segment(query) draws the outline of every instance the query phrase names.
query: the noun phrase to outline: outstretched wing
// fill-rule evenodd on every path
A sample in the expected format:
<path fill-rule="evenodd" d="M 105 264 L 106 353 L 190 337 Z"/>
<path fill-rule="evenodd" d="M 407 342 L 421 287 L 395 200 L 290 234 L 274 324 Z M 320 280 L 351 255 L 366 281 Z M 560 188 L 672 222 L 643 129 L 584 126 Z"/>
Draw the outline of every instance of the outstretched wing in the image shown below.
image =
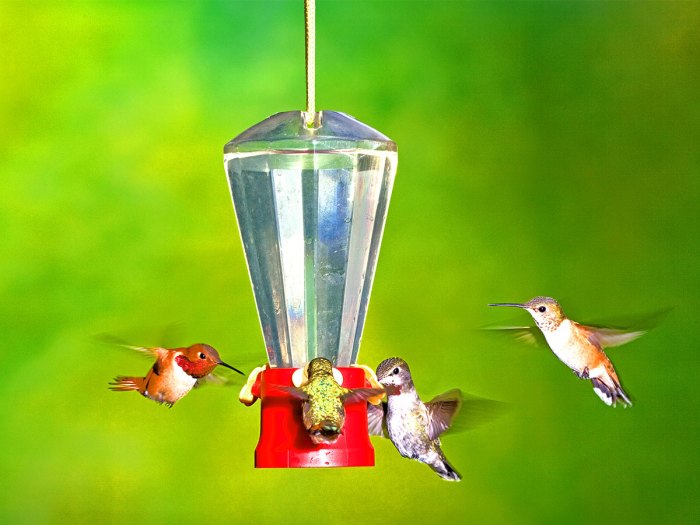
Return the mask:
<path fill-rule="evenodd" d="M 535 326 L 489 326 L 481 329 L 484 332 L 496 335 L 503 335 L 515 340 L 525 343 L 532 346 L 546 346 L 546 341 L 540 330 Z"/>
<path fill-rule="evenodd" d="M 453 389 L 436 397 L 426 404 L 429 417 L 429 423 L 428 434 L 431 440 L 434 440 L 449 428 L 454 418 L 459 412 L 462 405 L 462 392 L 458 389 Z"/>
<path fill-rule="evenodd" d="M 275 384 L 267 386 L 272 391 L 276 390 L 279 391 L 284 392 L 293 397 L 300 400 L 306 401 L 310 398 L 303 389 L 292 386 L 282 385 L 273 385 Z"/>
<path fill-rule="evenodd" d="M 383 388 L 356 388 L 342 395 L 341 398 L 344 404 L 350 404 L 370 400 L 370 398 L 383 397 L 385 392 Z"/>
<path fill-rule="evenodd" d="M 215 371 L 205 376 L 198 379 L 193 388 L 199 388 L 206 385 L 227 386 L 233 385 L 234 383 L 230 378 L 220 373 L 218 373 L 216 369 Z"/>
<path fill-rule="evenodd" d="M 627 316 L 623 319 L 606 320 L 601 322 L 582 323 L 582 324 L 576 323 L 578 327 L 583 329 L 592 343 L 602 348 L 619 346 L 625 344 L 638 338 L 657 326 L 669 315 L 673 308 L 669 307 L 649 313 L 632 316 Z"/>
<path fill-rule="evenodd" d="M 443 416 L 443 423 L 439 426 L 435 425 L 431 416 L 431 421 L 430 434 L 432 439 L 434 425 L 436 431 L 442 429 L 440 433 L 447 431 L 454 433 L 470 430 L 489 422 L 504 414 L 509 406 L 506 403 L 476 396 L 462 393 L 458 390 L 453 390 L 436 398 L 436 400 L 443 401 L 438 412 L 447 413 L 450 407 L 449 403 L 450 399 L 454 397 L 455 392 L 460 394 L 460 402 L 459 409 L 453 413 L 449 422 L 446 427 L 444 423 L 446 416 Z M 446 396 L 445 402 L 441 399 Z"/>
<path fill-rule="evenodd" d="M 632 331 L 610 328 L 598 327 L 582 325 L 578 323 L 574 323 L 586 336 L 591 343 L 602 349 L 610 347 L 620 346 L 640 337 L 646 333 L 646 330 L 640 330 Z"/>
<path fill-rule="evenodd" d="M 450 432 L 459 432 L 467 430 L 471 430 L 496 419 L 506 413 L 509 406 L 507 403 L 468 394 L 463 396 L 461 410 L 455 419 L 454 419 L 450 428 Z"/>
<path fill-rule="evenodd" d="M 227 373 L 222 368 L 224 367 L 217 367 L 213 372 L 203 377 L 198 379 L 195 385 L 195 389 L 205 385 L 211 385 L 229 387 L 227 386 L 241 385 L 241 380 L 239 380 L 240 375 Z"/>
<path fill-rule="evenodd" d="M 368 402 L 367 407 L 368 431 L 370 435 L 388 438 L 388 434 L 386 430 L 385 420 L 387 403 L 381 403 L 378 405 L 374 405 Z"/>
<path fill-rule="evenodd" d="M 94 336 L 95 339 L 103 343 L 121 347 L 136 351 L 151 358 L 159 359 L 167 355 L 168 350 L 160 347 L 147 347 L 132 345 L 113 335 L 104 333 Z"/>

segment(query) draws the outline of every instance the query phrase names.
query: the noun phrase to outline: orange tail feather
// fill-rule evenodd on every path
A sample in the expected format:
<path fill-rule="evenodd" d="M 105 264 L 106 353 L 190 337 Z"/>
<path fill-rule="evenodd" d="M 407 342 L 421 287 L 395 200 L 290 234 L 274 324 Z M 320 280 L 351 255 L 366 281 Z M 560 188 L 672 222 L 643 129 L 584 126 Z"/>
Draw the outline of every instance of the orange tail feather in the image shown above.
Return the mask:
<path fill-rule="evenodd" d="M 135 377 L 117 376 L 113 382 L 109 383 L 110 387 L 109 388 L 114 391 L 130 391 L 134 390 L 138 391 L 142 391 L 143 389 L 144 378 Z"/>

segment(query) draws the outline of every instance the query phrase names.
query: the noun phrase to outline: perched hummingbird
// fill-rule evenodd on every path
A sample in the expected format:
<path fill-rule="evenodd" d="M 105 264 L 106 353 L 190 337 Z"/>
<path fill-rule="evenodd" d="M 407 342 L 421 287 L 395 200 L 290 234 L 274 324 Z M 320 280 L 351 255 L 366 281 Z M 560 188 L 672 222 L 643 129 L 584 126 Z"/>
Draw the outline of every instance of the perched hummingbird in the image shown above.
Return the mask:
<path fill-rule="evenodd" d="M 619 402 L 624 406 L 632 406 L 632 402 L 623 389 L 612 363 L 602 349 L 624 344 L 644 334 L 644 330 L 633 331 L 604 328 L 583 325 L 567 318 L 556 299 L 548 297 L 536 297 L 525 303 L 495 303 L 488 306 L 505 306 L 523 308 L 531 314 L 553 353 L 581 379 L 590 379 L 595 393 L 609 406 L 614 406 Z M 518 327 L 512 330 L 523 330 Z"/>
<path fill-rule="evenodd" d="M 388 394 L 386 406 L 368 404 L 368 425 L 370 435 L 384 435 L 384 425 L 389 438 L 402 456 L 425 463 L 443 479 L 451 481 L 460 481 L 461 477 L 448 461 L 441 449 L 439 436 L 449 427 L 462 406 L 462 393 L 456 389 L 447 392 L 424 404 L 417 394 L 408 365 L 403 359 L 395 357 L 381 361 L 376 371 L 377 379 L 385 388 Z"/>
<path fill-rule="evenodd" d="M 131 377 L 117 376 L 111 384 L 110 389 L 116 391 L 137 391 L 145 397 L 170 407 L 211 374 L 217 366 L 221 365 L 242 374 L 240 370 L 221 361 L 219 354 L 213 347 L 205 344 L 195 344 L 185 348 L 176 348 L 170 349 L 159 347 L 152 348 L 126 345 L 122 345 L 154 357 L 156 361 L 145 377 Z"/>
<path fill-rule="evenodd" d="M 345 416 L 344 405 L 348 403 L 363 402 L 374 396 L 380 396 L 384 394 L 384 390 L 379 388 L 369 388 L 347 389 L 338 384 L 333 375 L 332 363 L 325 358 L 317 357 L 310 361 L 307 367 L 308 382 L 299 387 L 293 387 L 275 386 L 302 400 L 302 414 L 304 426 L 314 444 L 334 443 L 342 432 Z"/>

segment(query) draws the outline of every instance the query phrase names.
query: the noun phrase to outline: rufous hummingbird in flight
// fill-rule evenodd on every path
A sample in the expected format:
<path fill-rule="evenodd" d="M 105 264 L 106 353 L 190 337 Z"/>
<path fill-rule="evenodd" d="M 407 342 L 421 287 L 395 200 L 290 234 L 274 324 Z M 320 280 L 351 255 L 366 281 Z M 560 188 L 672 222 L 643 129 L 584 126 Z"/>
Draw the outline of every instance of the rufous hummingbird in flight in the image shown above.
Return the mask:
<path fill-rule="evenodd" d="M 624 406 L 633 406 L 630 398 L 623 389 L 619 378 L 611 361 L 605 353 L 603 348 L 618 346 L 634 340 L 644 334 L 644 330 L 623 330 L 582 325 L 566 317 L 558 302 L 550 297 L 536 297 L 525 303 L 494 303 L 487 306 L 502 306 L 522 308 L 529 312 L 544 336 L 548 345 L 554 354 L 580 378 L 590 380 L 595 393 L 609 406 L 615 406 L 618 402 Z M 510 328 L 510 330 L 529 330 L 526 328 Z"/>
<path fill-rule="evenodd" d="M 156 361 L 145 377 L 135 377 L 117 376 L 111 384 L 110 389 L 114 391 L 138 391 L 141 395 L 157 402 L 171 407 L 194 387 L 203 381 L 219 366 L 223 366 L 243 375 L 240 370 L 222 361 L 216 349 L 206 344 L 195 344 L 185 348 L 142 347 L 116 343 L 154 357 Z"/>

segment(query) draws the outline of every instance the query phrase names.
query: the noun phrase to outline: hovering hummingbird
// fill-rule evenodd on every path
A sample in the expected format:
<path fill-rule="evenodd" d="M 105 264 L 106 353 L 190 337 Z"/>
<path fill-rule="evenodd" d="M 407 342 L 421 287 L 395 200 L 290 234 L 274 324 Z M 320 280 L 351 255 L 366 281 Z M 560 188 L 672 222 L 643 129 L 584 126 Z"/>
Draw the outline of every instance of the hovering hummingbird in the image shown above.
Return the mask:
<path fill-rule="evenodd" d="M 137 391 L 143 396 L 170 407 L 211 374 L 218 365 L 223 366 L 243 375 L 241 371 L 221 361 L 219 354 L 214 348 L 206 344 L 195 344 L 185 348 L 176 348 L 170 349 L 159 347 L 152 348 L 135 346 L 118 343 L 123 346 L 133 349 L 156 358 L 156 361 L 145 377 L 135 377 L 117 376 L 111 384 L 110 389 L 114 391 Z"/>
<path fill-rule="evenodd" d="M 461 481 L 461 476 L 448 461 L 441 449 L 439 436 L 448 429 L 462 406 L 462 395 L 459 389 L 451 390 L 424 404 L 417 394 L 408 365 L 402 358 L 394 357 L 381 362 L 376 370 L 377 379 L 387 390 L 387 403 L 379 406 L 368 404 L 368 425 L 370 434 L 384 436 L 384 425 L 389 438 L 402 456 L 425 463 L 443 479 L 451 481 Z"/>
<path fill-rule="evenodd" d="M 345 416 L 344 405 L 350 403 L 363 402 L 375 396 L 380 396 L 384 394 L 384 390 L 380 388 L 368 388 L 348 389 L 341 386 L 334 378 L 332 364 L 328 359 L 317 357 L 310 361 L 307 367 L 308 382 L 299 387 L 275 386 L 302 400 L 302 411 L 303 423 L 311 439 L 314 444 L 332 444 L 337 440 L 342 432 Z"/>
<path fill-rule="evenodd" d="M 632 402 L 623 389 L 612 363 L 603 350 L 604 348 L 622 345 L 644 335 L 644 330 L 631 331 L 582 325 L 566 317 L 557 301 L 549 297 L 536 297 L 525 303 L 495 303 L 488 306 L 505 306 L 525 309 L 531 314 L 553 353 L 581 379 L 590 379 L 595 393 L 609 406 L 615 406 L 618 402 L 625 406 L 632 406 Z M 512 330 L 529 330 L 514 327 Z"/>

